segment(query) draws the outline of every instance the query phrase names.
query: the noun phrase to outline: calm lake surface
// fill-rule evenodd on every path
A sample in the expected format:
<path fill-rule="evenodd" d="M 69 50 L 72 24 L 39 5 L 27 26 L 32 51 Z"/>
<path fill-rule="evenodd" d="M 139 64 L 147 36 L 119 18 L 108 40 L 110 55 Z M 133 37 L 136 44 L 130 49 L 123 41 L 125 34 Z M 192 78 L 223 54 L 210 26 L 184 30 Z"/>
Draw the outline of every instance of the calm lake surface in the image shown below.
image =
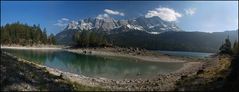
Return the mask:
<path fill-rule="evenodd" d="M 165 54 L 175 56 L 187 57 L 200 58 L 205 58 L 210 57 L 208 56 L 215 54 L 213 53 L 209 53 L 195 52 L 191 52 L 177 51 L 156 51 L 163 54 Z"/>
<path fill-rule="evenodd" d="M 159 74 L 169 73 L 175 71 L 183 66 L 184 63 L 174 63 L 152 62 L 142 62 L 136 59 L 132 59 L 119 57 L 99 56 L 89 55 L 82 55 L 60 50 L 27 50 L 7 49 L 3 49 L 1 50 L 6 51 L 21 58 L 40 64 L 45 65 L 52 68 L 56 68 L 60 70 L 77 74 L 79 74 L 90 77 L 101 77 L 113 79 L 122 79 L 143 78 L 150 78 Z"/>

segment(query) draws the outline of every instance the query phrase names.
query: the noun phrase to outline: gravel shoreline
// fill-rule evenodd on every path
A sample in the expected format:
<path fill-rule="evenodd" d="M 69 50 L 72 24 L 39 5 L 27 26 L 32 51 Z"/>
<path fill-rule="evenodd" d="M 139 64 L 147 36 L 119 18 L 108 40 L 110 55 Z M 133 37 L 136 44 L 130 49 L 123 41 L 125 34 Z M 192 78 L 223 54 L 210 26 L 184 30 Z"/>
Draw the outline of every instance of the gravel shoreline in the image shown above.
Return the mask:
<path fill-rule="evenodd" d="M 127 79 L 121 80 L 115 80 L 103 78 L 92 78 L 81 75 L 79 75 L 67 72 L 64 72 L 60 70 L 37 64 L 31 62 L 14 56 L 8 53 L 11 57 L 16 58 L 20 61 L 28 63 L 31 65 L 33 65 L 35 67 L 45 68 L 49 73 L 58 76 L 62 76 L 63 79 L 69 80 L 73 82 L 75 82 L 79 84 L 88 86 L 93 87 L 98 87 L 111 90 L 133 91 L 155 91 L 153 90 L 162 91 L 167 91 L 174 90 L 176 86 L 176 82 L 181 78 L 184 76 L 188 76 L 196 74 L 197 71 L 200 70 L 203 65 L 203 62 L 189 62 L 184 65 L 184 67 L 173 73 L 162 75 L 157 75 L 154 77 L 147 79 L 137 79 L 131 80 Z"/>
<path fill-rule="evenodd" d="M 158 53 L 152 52 L 152 51 L 136 49 L 128 48 L 80 48 L 74 49 L 62 46 L 29 46 L 31 47 L 23 46 L 1 46 L 1 49 L 14 49 L 37 50 L 61 50 L 70 52 L 80 54 L 90 55 L 107 56 L 124 57 L 128 58 L 132 58 L 137 59 L 144 62 L 149 62 L 147 61 L 154 62 L 187 62 L 193 59 L 191 58 L 186 58 L 174 56 L 171 56 Z"/>
<path fill-rule="evenodd" d="M 26 61 L 16 57 L 4 52 L 1 52 L 1 62 L 0 66 L 1 70 L 1 85 L 0 90 L 3 91 L 41 91 L 39 90 L 49 91 L 53 90 L 58 91 L 73 91 L 74 88 L 73 87 L 71 84 L 59 77 L 48 73 L 44 68 L 35 66 L 33 63 L 29 62 Z"/>
<path fill-rule="evenodd" d="M 128 58 L 132 58 L 147 62 L 147 61 L 154 62 L 187 62 L 183 59 L 178 57 L 169 56 L 157 53 L 154 53 L 150 51 L 145 50 L 143 51 L 134 51 L 136 50 L 130 51 L 131 50 L 127 51 L 125 51 L 129 49 L 127 49 L 123 51 L 120 51 L 119 49 L 115 48 L 98 48 L 94 49 L 90 48 L 80 48 L 76 49 L 63 49 L 66 51 L 79 54 L 93 55 L 108 56 L 124 57 Z M 120 49 L 124 49 L 125 48 L 120 48 Z"/>
<path fill-rule="evenodd" d="M 1 46 L 1 49 L 39 49 L 46 50 L 44 49 L 49 50 L 49 49 L 52 50 L 50 49 L 57 50 L 61 50 L 63 48 L 59 47 L 24 47 L 20 46 L 22 47 L 16 46 L 12 47 L 14 46 Z"/>

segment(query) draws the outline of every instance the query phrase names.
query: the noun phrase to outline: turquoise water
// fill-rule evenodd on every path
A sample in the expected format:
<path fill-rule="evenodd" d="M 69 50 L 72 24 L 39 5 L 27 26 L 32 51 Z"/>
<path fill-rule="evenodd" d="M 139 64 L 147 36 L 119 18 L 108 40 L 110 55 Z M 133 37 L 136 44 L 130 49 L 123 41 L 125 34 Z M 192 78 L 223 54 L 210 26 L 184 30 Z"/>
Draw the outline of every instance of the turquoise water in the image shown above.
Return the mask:
<path fill-rule="evenodd" d="M 81 74 L 85 76 L 92 77 L 102 77 L 112 79 L 126 79 L 145 78 L 149 78 L 156 75 L 165 73 L 169 73 L 177 70 L 183 66 L 183 63 L 174 63 L 152 62 L 142 62 L 138 60 L 134 59 L 118 57 L 100 56 L 89 55 L 85 55 L 77 54 L 65 51 L 57 50 L 23 50 L 3 49 L 3 50 L 8 52 L 21 58 L 40 64 L 45 65 L 52 68 L 56 68 L 60 70 L 77 74 Z"/>
<path fill-rule="evenodd" d="M 163 54 L 165 54 L 175 56 L 187 57 L 200 58 L 205 58 L 210 57 L 208 56 L 215 54 L 213 53 L 209 53 L 195 52 L 190 52 L 176 51 L 156 51 Z"/>

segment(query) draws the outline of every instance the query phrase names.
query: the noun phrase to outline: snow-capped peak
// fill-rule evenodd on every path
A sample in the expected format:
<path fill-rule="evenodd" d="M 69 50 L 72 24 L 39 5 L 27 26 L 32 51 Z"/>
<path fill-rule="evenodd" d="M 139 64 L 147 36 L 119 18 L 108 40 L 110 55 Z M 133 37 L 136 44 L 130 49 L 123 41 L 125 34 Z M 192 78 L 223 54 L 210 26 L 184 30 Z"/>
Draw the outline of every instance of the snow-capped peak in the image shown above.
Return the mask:
<path fill-rule="evenodd" d="M 128 24 L 126 25 L 129 29 L 142 30 L 143 30 L 143 27 L 142 26 L 132 25 Z"/>
<path fill-rule="evenodd" d="M 92 25 L 92 23 L 90 22 L 85 22 L 82 20 L 81 19 L 79 26 L 80 29 L 83 30 L 89 30 L 93 28 Z"/>
<path fill-rule="evenodd" d="M 157 17 L 148 18 L 140 17 L 134 19 L 128 20 L 115 20 L 112 18 L 108 16 L 107 16 L 102 15 L 95 18 L 89 18 L 78 21 L 79 22 L 74 21 L 70 22 L 67 27 L 67 29 L 71 29 L 88 30 L 94 29 L 98 30 L 105 31 L 109 32 L 115 29 L 117 29 L 121 27 L 126 27 L 129 29 L 141 30 L 149 32 L 151 32 L 151 34 L 157 34 L 162 32 L 171 31 L 178 31 L 182 30 L 178 28 L 176 24 L 172 22 L 168 22 L 164 21 L 161 19 Z"/>
<path fill-rule="evenodd" d="M 77 21 L 72 21 L 68 24 L 67 29 L 77 29 L 78 23 Z"/>

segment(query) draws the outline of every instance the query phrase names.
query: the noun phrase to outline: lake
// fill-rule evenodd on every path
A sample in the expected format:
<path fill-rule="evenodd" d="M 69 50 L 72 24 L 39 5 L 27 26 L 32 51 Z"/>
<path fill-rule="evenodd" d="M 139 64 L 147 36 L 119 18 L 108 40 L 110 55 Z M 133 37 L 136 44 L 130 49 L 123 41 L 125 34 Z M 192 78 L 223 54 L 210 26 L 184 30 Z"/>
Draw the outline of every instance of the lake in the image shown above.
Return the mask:
<path fill-rule="evenodd" d="M 140 61 L 136 59 L 119 57 L 102 56 L 88 55 L 78 54 L 65 51 L 61 50 L 33 50 L 5 49 L 1 49 L 14 55 L 27 60 L 33 62 L 47 66 L 52 68 L 56 68 L 63 71 L 83 75 L 89 77 L 102 77 L 112 79 L 123 79 L 150 78 L 159 74 L 164 74 L 176 71 L 177 70 L 182 67 L 184 63 L 180 63 L 156 62 L 148 62 Z"/>
<path fill-rule="evenodd" d="M 157 51 L 157 52 L 168 55 L 176 56 L 185 57 L 200 58 L 205 58 L 209 57 L 209 56 L 214 54 L 215 53 L 210 53 L 196 52 L 192 52 L 178 51 Z"/>

